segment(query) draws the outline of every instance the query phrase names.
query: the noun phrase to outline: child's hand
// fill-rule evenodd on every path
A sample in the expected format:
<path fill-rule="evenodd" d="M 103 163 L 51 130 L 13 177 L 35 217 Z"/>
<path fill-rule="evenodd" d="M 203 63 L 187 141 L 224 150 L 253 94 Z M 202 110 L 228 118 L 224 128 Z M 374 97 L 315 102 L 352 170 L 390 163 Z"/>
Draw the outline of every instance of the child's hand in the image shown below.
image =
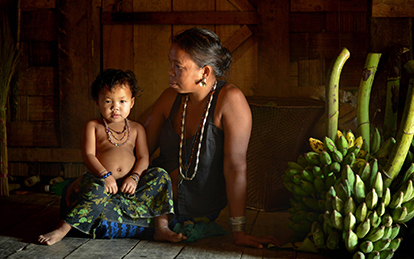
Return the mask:
<path fill-rule="evenodd" d="M 109 194 L 116 194 L 118 190 L 118 187 L 115 178 L 111 175 L 104 179 L 105 180 L 105 184 L 106 192 Z"/>
<path fill-rule="evenodd" d="M 126 193 L 132 195 L 133 195 L 135 191 L 137 186 L 137 182 L 132 178 L 130 177 L 126 177 L 124 180 L 120 190 L 121 192 Z"/>

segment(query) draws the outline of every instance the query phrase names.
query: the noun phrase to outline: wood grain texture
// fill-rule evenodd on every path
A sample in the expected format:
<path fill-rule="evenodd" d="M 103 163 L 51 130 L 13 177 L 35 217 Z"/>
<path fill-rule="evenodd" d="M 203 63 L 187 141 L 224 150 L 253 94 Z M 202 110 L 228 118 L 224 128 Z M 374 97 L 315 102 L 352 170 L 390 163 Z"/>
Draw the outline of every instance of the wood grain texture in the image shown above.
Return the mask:
<path fill-rule="evenodd" d="M 372 17 L 414 17 L 414 2 L 409 0 L 373 0 L 372 3 Z"/>

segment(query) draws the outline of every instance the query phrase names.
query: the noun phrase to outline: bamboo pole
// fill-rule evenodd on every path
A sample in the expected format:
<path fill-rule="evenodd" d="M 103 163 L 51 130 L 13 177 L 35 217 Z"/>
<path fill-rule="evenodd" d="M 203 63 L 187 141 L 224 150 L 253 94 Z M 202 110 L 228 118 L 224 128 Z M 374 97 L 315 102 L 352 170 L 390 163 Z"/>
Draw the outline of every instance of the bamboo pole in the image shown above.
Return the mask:
<path fill-rule="evenodd" d="M 404 65 L 404 67 L 408 72 L 410 74 L 410 78 L 406 101 L 400 128 L 397 137 L 397 142 L 392 151 L 386 165 L 385 164 L 384 170 L 387 176 L 384 182 L 384 188 L 389 187 L 394 179 L 398 176 L 408 152 L 410 146 L 412 142 L 414 130 L 414 98 L 413 94 L 414 84 L 414 60 L 411 60 Z"/>
<path fill-rule="evenodd" d="M 358 96 L 357 119 L 358 131 L 358 135 L 362 136 L 365 146 L 369 154 L 370 148 L 370 131 L 369 108 L 370 98 L 372 85 L 381 55 L 380 53 L 369 53 L 366 59 L 365 65 L 362 73 L 362 77 L 360 83 Z"/>
<path fill-rule="evenodd" d="M 337 133 L 338 128 L 339 106 L 339 81 L 341 72 L 344 65 L 347 60 L 350 56 L 349 50 L 344 47 L 338 56 L 335 61 L 332 65 L 328 73 L 328 77 L 326 81 L 325 102 L 326 131 L 326 136 L 334 140 Z"/>

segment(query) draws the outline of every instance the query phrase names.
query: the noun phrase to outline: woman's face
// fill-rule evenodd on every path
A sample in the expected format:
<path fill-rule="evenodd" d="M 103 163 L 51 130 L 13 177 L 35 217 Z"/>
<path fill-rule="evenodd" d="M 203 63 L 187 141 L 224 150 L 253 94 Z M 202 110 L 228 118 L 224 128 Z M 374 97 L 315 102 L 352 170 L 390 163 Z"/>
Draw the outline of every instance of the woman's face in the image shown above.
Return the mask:
<path fill-rule="evenodd" d="M 203 78 L 203 69 L 196 65 L 188 53 L 183 50 L 176 44 L 172 44 L 170 51 L 168 56 L 170 64 L 169 69 L 169 85 L 173 88 L 180 93 L 187 93 L 191 92 L 195 89 L 199 89 L 199 83 Z"/>

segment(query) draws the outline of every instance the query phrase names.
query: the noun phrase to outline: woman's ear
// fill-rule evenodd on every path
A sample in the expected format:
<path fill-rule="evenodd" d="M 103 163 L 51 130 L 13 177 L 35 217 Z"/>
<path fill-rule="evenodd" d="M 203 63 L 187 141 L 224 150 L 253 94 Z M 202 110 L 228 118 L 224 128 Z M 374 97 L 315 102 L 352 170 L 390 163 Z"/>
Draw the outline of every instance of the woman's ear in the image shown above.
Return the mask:
<path fill-rule="evenodd" d="M 211 66 L 207 65 L 206 64 L 203 68 L 203 78 L 207 78 L 208 79 L 212 72 L 213 71 Z"/>

